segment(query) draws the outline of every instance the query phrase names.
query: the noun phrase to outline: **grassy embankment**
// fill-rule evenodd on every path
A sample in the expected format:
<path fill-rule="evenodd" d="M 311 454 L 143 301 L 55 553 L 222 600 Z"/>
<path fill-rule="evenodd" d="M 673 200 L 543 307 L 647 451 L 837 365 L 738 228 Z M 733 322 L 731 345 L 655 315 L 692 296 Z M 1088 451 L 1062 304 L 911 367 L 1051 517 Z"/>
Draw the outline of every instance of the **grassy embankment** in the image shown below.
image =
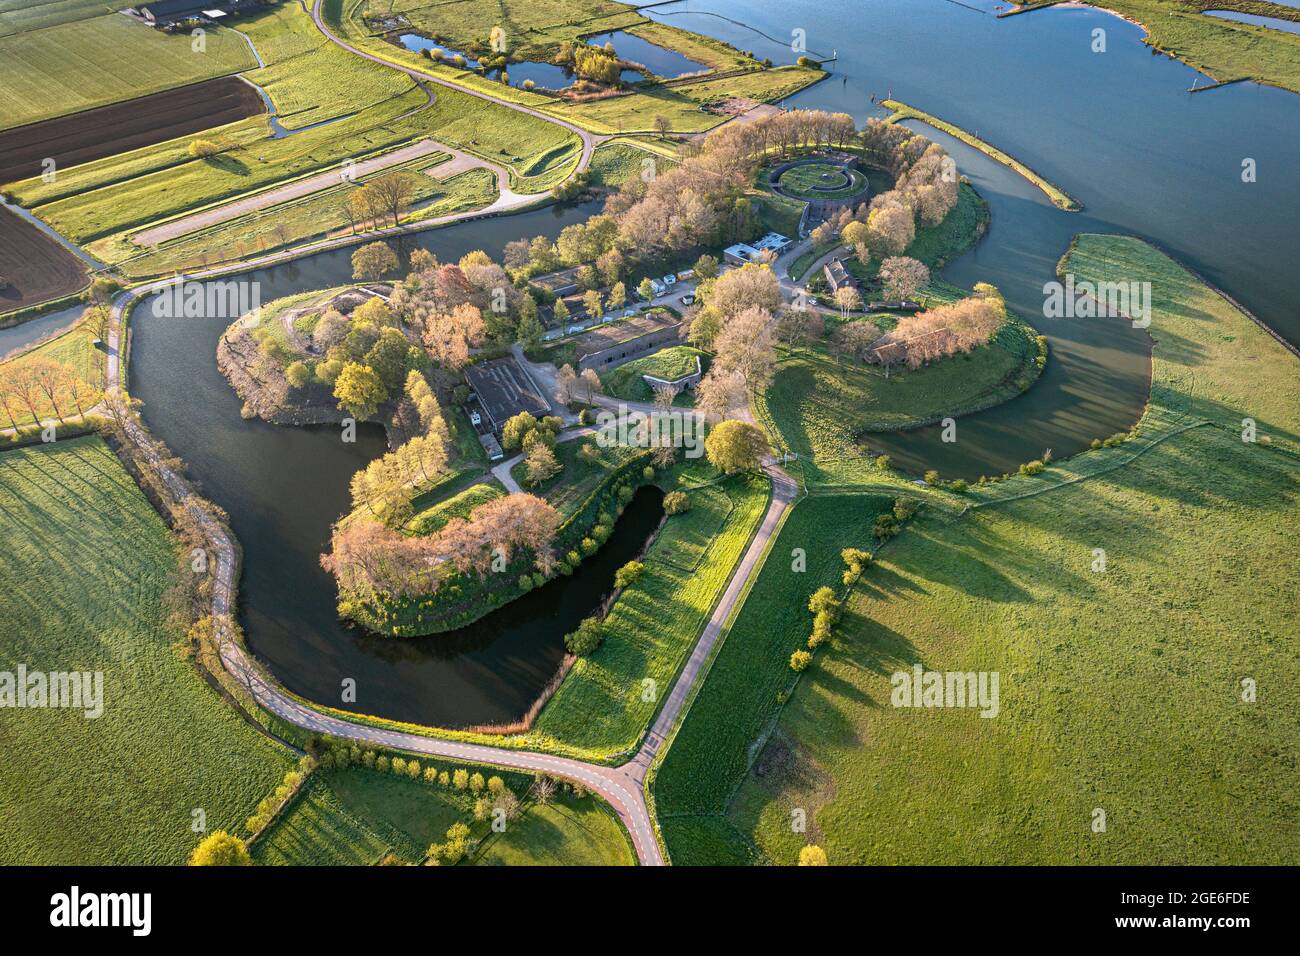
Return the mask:
<path fill-rule="evenodd" d="M 643 559 L 645 571 L 637 581 L 622 591 L 604 620 L 605 642 L 594 655 L 579 660 L 537 719 L 532 733 L 544 741 L 561 744 L 593 759 L 629 752 L 635 747 L 704 626 L 768 505 L 769 484 L 765 478 L 741 477 L 690 491 L 691 510 L 669 518 Z"/>
<path fill-rule="evenodd" d="M 777 449 L 796 452 L 800 457 L 798 466 L 808 484 L 824 487 L 875 483 L 889 476 L 875 468 L 857 439 L 865 432 L 898 430 L 982 410 L 1012 398 L 1032 386 L 1042 371 L 1036 361 L 1040 353 L 1034 329 L 1012 314 L 987 345 L 915 369 L 899 368 L 888 371 L 838 354 L 824 340 L 802 349 L 781 349 L 772 382 L 753 402 L 754 414 Z"/>
<path fill-rule="evenodd" d="M 1293 858 L 1299 845 L 1290 759 L 1300 673 L 1289 647 L 1298 586 L 1291 518 L 1300 499 L 1300 382 L 1295 358 L 1189 273 L 1139 240 L 1082 235 L 1063 266 L 1082 280 L 1149 278 L 1154 288 L 1152 398 L 1135 439 L 1054 464 L 1041 476 L 1016 478 L 971 494 L 975 507 L 961 515 L 931 506 L 885 549 L 849 596 L 843 620 L 772 726 L 762 713 L 733 733 L 752 675 L 790 652 L 806 630 L 791 626 L 784 643 L 762 644 L 772 629 L 764 598 L 745 608 L 659 773 L 656 792 L 670 848 L 678 862 L 719 862 L 752 857 L 789 863 L 805 841 L 823 845 L 832 863 L 1281 863 Z M 907 710 L 890 707 L 889 674 L 915 663 L 929 670 L 996 671 L 1001 675 L 1000 716 L 986 720 L 969 710 Z M 785 591 L 788 604 L 838 576 L 837 550 L 864 544 L 857 522 L 864 498 L 839 495 L 800 503 L 775 548 L 811 543 L 825 569 Z M 809 834 L 790 832 L 794 807 L 808 811 Z M 1260 443 L 1240 440 L 1245 416 L 1257 422 Z M 1258 701 L 1242 700 L 1244 678 L 1259 682 Z M 1092 831 L 1095 808 L 1106 811 L 1106 832 Z M 750 743 L 766 726 L 767 744 L 751 754 Z M 1105 549 L 1105 571 L 1094 570 L 1095 548 Z M 705 776 L 722 762 L 725 780 Z"/>
<path fill-rule="evenodd" d="M 673 381 L 694 373 L 701 368 L 707 372 L 709 361 L 708 353 L 690 346 L 673 346 L 661 350 L 651 355 L 628 362 L 602 376 L 602 382 L 606 395 L 627 401 L 646 402 L 653 401 L 654 395 L 651 387 L 642 376 L 649 375 L 668 381 Z M 693 392 L 685 391 L 678 395 L 678 401 L 674 404 L 693 404 Z"/>
<path fill-rule="evenodd" d="M 0 508 L 7 531 L 0 539 L 0 609 L 7 671 L 22 663 L 31 671 L 102 671 L 104 710 L 97 720 L 66 709 L 6 709 L 1 719 L 8 757 L 0 765 L 0 856 L 9 865 L 182 864 L 198 837 L 191 829 L 196 808 L 205 811 L 207 829 L 236 829 L 288 768 L 290 753 L 257 733 L 205 684 L 175 648 L 180 635 L 167 619 L 164 595 L 178 570 L 177 552 L 165 526 L 108 448 L 96 437 L 0 453 Z"/>
<path fill-rule="evenodd" d="M 563 796 L 547 806 L 529 802 L 503 833 L 492 833 L 488 821 L 475 821 L 472 814 L 475 797 L 470 791 L 403 778 L 358 766 L 343 770 L 319 771 L 294 801 L 254 844 L 253 857 L 262 865 L 374 865 L 390 853 L 406 865 L 422 863 L 431 843 L 444 843 L 449 826 L 466 822 L 479 846 L 466 862 L 472 865 L 631 865 L 634 861 L 628 841 L 615 817 L 594 797 Z M 531 777 L 490 768 L 421 760 L 422 769 L 432 765 L 441 770 L 465 769 L 487 777 L 498 776 L 523 799 Z"/>
<path fill-rule="evenodd" d="M 1083 207 L 1079 202 L 1021 162 L 1003 151 L 957 126 L 896 100 L 883 100 L 881 105 L 894 111 L 887 121 L 896 122 L 910 119 L 920 121 L 943 131 L 968 144 L 1015 171 L 1038 188 L 1058 207 L 1067 211 L 1080 211 Z"/>
<path fill-rule="evenodd" d="M 168 35 L 121 15 L 111 14 L 68 22 L 0 38 L 0 89 L 4 89 L 6 106 L 0 117 L 1 130 L 249 69 L 258 65 L 242 38 L 228 30 L 209 31 L 204 52 L 194 53 L 189 34 Z"/>
<path fill-rule="evenodd" d="M 1205 10 L 1224 10 L 1294 21 L 1300 20 L 1300 13 L 1295 6 L 1258 0 L 1099 0 L 1091 5 L 1110 10 L 1140 24 L 1148 34 L 1142 41 L 1157 50 L 1180 60 L 1220 82 L 1248 79 L 1300 93 L 1300 36 L 1285 31 L 1247 24 L 1236 23 L 1204 15 Z"/>

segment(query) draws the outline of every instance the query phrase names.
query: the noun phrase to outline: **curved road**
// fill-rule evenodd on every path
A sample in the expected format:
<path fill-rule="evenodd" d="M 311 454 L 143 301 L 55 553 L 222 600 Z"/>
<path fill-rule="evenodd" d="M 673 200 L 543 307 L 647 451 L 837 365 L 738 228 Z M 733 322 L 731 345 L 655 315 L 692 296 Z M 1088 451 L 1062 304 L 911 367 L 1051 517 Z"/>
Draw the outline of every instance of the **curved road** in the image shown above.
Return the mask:
<path fill-rule="evenodd" d="M 644 741 L 630 762 L 615 768 L 535 752 L 459 742 L 369 726 L 327 714 L 290 696 L 268 677 L 230 632 L 237 564 L 235 547 L 226 529 L 201 506 L 193 488 L 176 470 L 161 462 L 158 451 L 140 423 L 130 419 L 126 434 L 138 454 L 153 464 L 174 504 L 187 509 L 203 532 L 216 558 L 211 613 L 219 628 L 217 642 L 224 669 L 247 690 L 262 708 L 305 730 L 414 753 L 548 774 L 577 782 L 601 796 L 615 809 L 630 835 L 639 861 L 646 865 L 664 865 L 664 859 L 646 803 L 644 785 L 647 772 L 661 746 L 685 711 L 695 686 L 707 671 L 714 650 L 724 634 L 726 621 L 744 593 L 746 583 L 762 563 L 769 542 L 798 492 L 798 486 L 774 464 L 764 467 L 773 483 L 773 496 L 759 530 L 742 557 L 712 615 Z M 111 400 L 120 393 L 122 321 L 132 303 L 167 286 L 166 279 L 123 292 L 113 304 L 108 335 L 107 386 Z M 195 275 L 199 278 L 248 269 L 247 263 Z"/>
<path fill-rule="evenodd" d="M 426 81 L 502 106 L 564 128 L 578 136 L 582 143 L 582 151 L 577 171 L 585 169 L 596 146 L 610 137 L 596 135 L 572 123 L 547 114 L 533 108 L 477 90 L 462 86 L 449 80 L 409 67 L 394 63 L 353 46 L 335 35 L 324 23 L 321 13 L 322 0 L 315 0 L 310 12 L 316 27 L 328 40 L 346 51 L 382 66 L 402 72 L 417 82 Z M 504 192 L 509 186 L 509 182 L 500 184 Z"/>
<path fill-rule="evenodd" d="M 183 476 L 160 460 L 159 451 L 140 423 L 129 419 L 126 436 L 139 454 L 153 465 L 174 505 L 187 509 L 202 530 L 216 558 L 211 612 L 218 625 L 217 643 L 223 667 L 264 709 L 301 728 L 363 743 L 415 753 L 546 774 L 574 781 L 600 795 L 615 809 L 631 837 L 639 861 L 647 866 L 666 863 L 645 801 L 645 776 L 660 748 L 684 712 L 725 631 L 726 622 L 764 558 L 770 540 L 799 491 L 797 485 L 775 465 L 764 466 L 773 484 L 772 498 L 761 525 L 733 573 L 722 596 L 637 753 L 628 763 L 616 768 L 529 751 L 460 742 L 359 724 L 321 711 L 293 697 L 268 678 L 230 631 L 236 583 L 237 553 L 228 531 L 202 506 L 193 488 Z M 601 137 L 527 107 L 458 86 L 440 78 L 392 64 L 345 44 L 324 26 L 317 1 L 311 15 L 322 33 L 345 50 L 424 80 L 446 86 L 565 127 L 580 137 L 584 147 L 577 169 L 584 169 Z M 120 396 L 123 320 L 131 304 L 166 287 L 172 280 L 159 280 L 121 293 L 112 306 L 105 380 L 110 402 Z M 415 231 L 409 226 L 398 226 L 357 237 L 346 236 L 251 260 L 190 274 L 187 278 L 197 280 L 237 273 L 356 241 Z M 535 198 L 512 193 L 504 182 L 500 199 L 486 210 L 455 214 L 419 224 L 417 229 L 512 209 Z"/>

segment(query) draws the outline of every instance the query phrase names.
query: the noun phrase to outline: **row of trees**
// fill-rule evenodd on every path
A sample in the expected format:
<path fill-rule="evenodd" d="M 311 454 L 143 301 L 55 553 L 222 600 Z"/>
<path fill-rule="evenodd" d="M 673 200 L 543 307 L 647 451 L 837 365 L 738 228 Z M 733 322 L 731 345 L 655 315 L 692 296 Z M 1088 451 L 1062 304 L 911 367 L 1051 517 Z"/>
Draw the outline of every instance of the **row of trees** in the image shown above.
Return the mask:
<path fill-rule="evenodd" d="M 22 427 L 35 425 L 52 413 L 61 425 L 70 416 L 83 416 L 99 401 L 100 391 L 80 376 L 75 370 L 48 358 L 34 356 L 0 365 L 0 407 L 8 425 L 16 432 Z"/>
<path fill-rule="evenodd" d="M 409 208 L 416 194 L 420 180 L 414 172 L 397 170 L 380 175 L 357 187 L 346 192 L 338 206 L 338 211 L 349 224 L 351 232 L 355 234 L 359 228 L 378 227 L 387 219 L 394 226 L 399 224 L 402 216 Z"/>
<path fill-rule="evenodd" d="M 341 591 L 370 601 L 379 596 L 411 597 L 436 594 L 443 583 L 455 574 L 472 572 L 484 579 L 491 571 L 504 571 L 517 548 L 533 555 L 533 564 L 542 575 L 550 575 L 556 564 L 553 547 L 561 516 L 550 504 L 530 494 L 518 493 L 490 500 L 474 509 L 468 518 L 453 518 L 439 531 L 426 537 L 411 538 L 376 521 L 351 521 L 335 527 L 330 553 L 322 557 L 322 566 L 334 575 Z"/>
<path fill-rule="evenodd" d="M 863 359 L 884 365 L 904 364 L 914 369 L 931 361 L 961 352 L 965 353 L 988 342 L 1006 319 L 1005 303 L 997 289 L 987 284 L 978 284 L 974 296 L 901 319 L 895 328 L 877 339 L 861 352 Z"/>

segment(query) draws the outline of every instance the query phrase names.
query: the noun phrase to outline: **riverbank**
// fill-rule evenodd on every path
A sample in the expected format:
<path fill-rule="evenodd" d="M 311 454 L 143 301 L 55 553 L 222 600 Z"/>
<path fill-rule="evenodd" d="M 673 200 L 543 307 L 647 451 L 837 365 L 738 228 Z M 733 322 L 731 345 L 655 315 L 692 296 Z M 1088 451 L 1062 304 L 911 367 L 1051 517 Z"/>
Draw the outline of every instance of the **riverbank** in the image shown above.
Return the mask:
<path fill-rule="evenodd" d="M 1089 282 L 1149 275 L 1153 288 L 1154 373 L 1150 405 L 1133 439 L 1053 463 L 1042 473 L 970 491 L 965 513 L 928 506 L 878 556 L 850 592 L 832 640 L 806 672 L 793 676 L 785 660 L 808 639 L 810 615 L 788 612 L 821 584 L 840 588 L 839 547 L 869 547 L 871 513 L 884 503 L 863 495 L 818 495 L 798 504 L 773 550 L 817 539 L 805 576 L 769 564 L 744 608 L 657 776 L 655 799 L 675 863 L 792 862 L 805 842 L 821 845 L 833 865 L 894 863 L 1071 864 L 1284 863 L 1297 852 L 1293 832 L 1280 838 L 1276 823 L 1291 803 L 1289 740 L 1300 678 L 1294 658 L 1285 654 L 1299 583 L 1291 524 L 1297 501 L 1300 376 L 1296 359 L 1182 267 L 1138 239 L 1084 234 L 1062 265 Z M 987 671 L 1002 675 L 998 717 L 984 720 L 970 710 L 916 712 L 890 706 L 890 675 L 920 661 L 929 670 Z M 1282 695 L 1266 702 L 1243 696 L 1243 675 L 1268 680 Z M 807 833 L 793 833 L 787 823 L 795 807 L 806 812 Z M 1105 837 L 1089 829 L 1099 806 L 1108 814 Z M 1241 440 L 1246 416 L 1257 424 L 1257 442 Z M 914 829 L 915 820 L 950 820 L 950 827 Z M 871 793 L 872 814 L 862 815 L 863 793 Z"/>
<path fill-rule="evenodd" d="M 1042 191 L 1058 208 L 1071 212 L 1078 212 L 1084 208 L 1081 203 L 1012 156 L 963 129 L 930 114 L 893 99 L 882 100 L 882 106 L 893 111 L 887 122 L 897 122 L 910 119 L 922 122 L 948 133 L 1014 170 Z"/>

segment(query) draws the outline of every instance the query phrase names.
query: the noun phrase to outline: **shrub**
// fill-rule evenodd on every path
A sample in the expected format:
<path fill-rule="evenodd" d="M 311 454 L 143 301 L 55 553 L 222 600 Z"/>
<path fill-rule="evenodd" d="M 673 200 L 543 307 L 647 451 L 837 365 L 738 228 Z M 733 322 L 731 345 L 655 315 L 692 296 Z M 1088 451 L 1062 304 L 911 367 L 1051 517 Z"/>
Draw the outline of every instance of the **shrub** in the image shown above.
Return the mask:
<path fill-rule="evenodd" d="M 790 655 L 789 666 L 796 672 L 802 672 L 811 664 L 813 659 L 812 654 L 804 650 L 796 650 Z"/>
<path fill-rule="evenodd" d="M 189 866 L 252 866 L 253 862 L 244 841 L 222 830 L 218 830 L 209 835 L 195 848 L 189 859 Z"/>
<path fill-rule="evenodd" d="M 877 469 L 883 471 L 888 471 L 891 467 L 891 459 L 889 455 L 880 455 L 875 460 L 874 464 Z"/>
<path fill-rule="evenodd" d="M 375 769 L 381 772 L 387 772 L 390 765 L 390 760 L 386 755 L 377 757 L 374 765 Z"/>
<path fill-rule="evenodd" d="M 839 611 L 840 603 L 829 586 L 822 586 L 809 597 L 808 608 L 813 614 L 832 613 Z"/>
<path fill-rule="evenodd" d="M 687 494 L 682 491 L 675 491 L 667 493 L 663 500 L 663 505 L 666 513 L 671 515 L 683 513 L 689 509 L 689 499 Z"/>
<path fill-rule="evenodd" d="M 940 481 L 940 476 L 937 470 L 932 469 L 925 472 L 924 479 L 926 483 L 932 486 L 938 485 Z"/>
<path fill-rule="evenodd" d="M 919 505 L 915 500 L 907 498 L 895 498 L 893 505 L 893 513 L 895 518 L 899 521 L 904 521 L 912 517 L 919 510 Z"/>
<path fill-rule="evenodd" d="M 955 479 L 948 484 L 948 488 L 952 491 L 958 493 L 965 493 L 968 489 L 969 486 L 966 480 L 962 479 Z"/>
<path fill-rule="evenodd" d="M 423 773 L 424 781 L 429 784 L 435 784 L 438 779 L 438 773 L 437 768 L 433 766 L 428 766 Z"/>
<path fill-rule="evenodd" d="M 617 570 L 615 577 L 615 587 L 620 589 L 628 587 L 641 577 L 645 569 L 644 564 L 633 559 Z"/>
<path fill-rule="evenodd" d="M 469 781 L 469 774 L 467 770 L 463 769 L 457 769 L 453 775 L 453 784 L 457 789 L 462 790 L 467 788 Z"/>
<path fill-rule="evenodd" d="M 406 773 L 406 769 L 407 763 L 405 759 L 401 757 L 394 757 L 390 764 L 390 768 L 394 774 L 403 775 Z"/>
<path fill-rule="evenodd" d="M 805 846 L 800 849 L 798 861 L 798 866 L 827 866 L 828 862 L 825 852 L 819 846 L 810 844 Z"/>
<path fill-rule="evenodd" d="M 469 784 L 471 791 L 478 795 L 485 787 L 485 780 L 481 773 L 475 772 L 470 778 Z"/>
<path fill-rule="evenodd" d="M 873 530 L 874 536 L 882 542 L 888 540 L 897 534 L 899 529 L 897 519 L 891 514 L 885 514 L 877 517 Z"/>
<path fill-rule="evenodd" d="M 192 140 L 188 147 L 188 151 L 191 157 L 196 158 L 207 158 L 219 154 L 222 150 L 221 145 L 211 140 L 199 139 Z"/>
<path fill-rule="evenodd" d="M 1032 476 L 1040 474 L 1045 470 L 1045 464 L 1040 460 L 1033 460 L 1019 466 L 1019 474 L 1026 476 Z"/>
<path fill-rule="evenodd" d="M 642 473 L 643 479 L 647 481 L 652 480 L 655 475 L 654 467 L 648 465 L 643 468 Z"/>
<path fill-rule="evenodd" d="M 585 618 L 576 630 L 566 635 L 564 639 L 565 644 L 570 653 L 579 656 L 588 656 L 597 650 L 604 639 L 603 628 L 600 622 L 594 617 Z"/>

